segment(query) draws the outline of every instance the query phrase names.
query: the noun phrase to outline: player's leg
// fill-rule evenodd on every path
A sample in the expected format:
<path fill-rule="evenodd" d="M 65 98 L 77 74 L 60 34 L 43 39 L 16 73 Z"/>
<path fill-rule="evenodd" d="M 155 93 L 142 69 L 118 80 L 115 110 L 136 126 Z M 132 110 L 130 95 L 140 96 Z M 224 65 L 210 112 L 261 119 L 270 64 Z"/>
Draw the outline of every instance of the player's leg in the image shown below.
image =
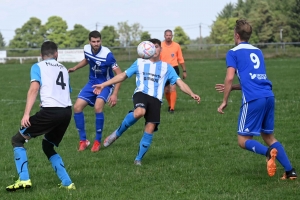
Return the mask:
<path fill-rule="evenodd" d="M 139 119 L 145 115 L 146 111 L 146 107 L 145 94 L 141 93 L 142 92 L 138 92 L 133 95 L 133 97 L 134 111 L 128 111 L 130 112 L 126 115 L 121 124 L 117 129 L 104 140 L 104 146 L 107 147 L 109 146 L 125 132 L 128 128 L 136 123 Z"/>
<path fill-rule="evenodd" d="M 45 127 L 46 133 L 42 142 L 42 145 L 43 151 L 47 157 L 51 164 L 54 170 L 61 182 L 60 186 L 67 189 L 75 189 L 75 185 L 72 182 L 69 175 L 66 170 L 64 163 L 60 155 L 54 150 L 54 146 L 58 147 L 60 143 L 63 138 L 71 119 L 72 114 L 72 110 L 68 108 L 65 109 L 61 108 L 57 108 L 57 109 L 49 111 L 49 116 L 51 116 L 52 120 Z"/>
<path fill-rule="evenodd" d="M 253 136 L 259 136 L 261 131 L 262 117 L 264 102 L 263 100 L 255 100 L 250 102 L 249 102 L 242 105 L 240 109 L 240 112 L 238 120 L 238 143 L 240 147 L 249 151 L 265 156 L 268 149 L 268 147 L 253 139 Z"/>
<path fill-rule="evenodd" d="M 141 161 L 142 159 L 149 149 L 151 145 L 153 137 L 153 133 L 158 130 L 158 126 L 160 122 L 160 114 L 161 102 L 157 99 L 153 97 L 147 96 L 147 101 L 148 101 L 146 109 L 145 118 L 146 122 L 143 136 L 140 142 L 138 152 L 134 162 L 137 165 L 141 165 Z"/>
<path fill-rule="evenodd" d="M 170 107 L 170 113 L 174 113 L 176 102 L 177 98 L 176 85 L 175 83 L 174 85 L 170 85 L 170 105 L 169 103 Z M 180 75 L 178 66 L 175 66 L 174 69 L 179 77 L 179 75 Z"/>
<path fill-rule="evenodd" d="M 85 126 L 85 120 L 83 111 L 84 109 L 87 105 L 94 106 L 95 100 L 96 100 L 96 96 L 93 92 L 92 87 L 92 83 L 87 83 L 78 95 L 78 97 L 74 105 L 74 117 L 76 128 L 77 128 L 80 140 L 79 147 L 78 151 L 82 151 L 85 150 L 90 143 L 88 139 L 87 141 Z"/>
<path fill-rule="evenodd" d="M 13 184 L 6 187 L 6 190 L 9 191 L 15 191 L 19 189 L 29 188 L 32 186 L 31 181 L 29 176 L 28 167 L 28 161 L 26 151 L 25 147 L 24 149 L 25 138 L 18 132 L 17 134 L 12 137 L 12 141 L 11 141 L 13 146 L 14 154 L 15 165 L 19 176 L 19 179 Z"/>
<path fill-rule="evenodd" d="M 165 85 L 164 91 L 165 97 L 168 103 L 168 112 L 170 112 L 170 106 L 171 102 L 170 95 L 170 83 L 168 80 Z"/>
<path fill-rule="evenodd" d="M 287 155 L 281 143 L 275 139 L 273 132 L 274 130 L 274 119 L 275 101 L 274 97 L 269 97 L 268 96 L 265 108 L 265 117 L 262 126 L 262 133 L 261 135 L 266 144 L 269 146 L 269 155 L 273 149 L 277 149 L 277 154 L 276 158 L 279 162 L 284 168 L 285 169 L 285 173 L 283 177 L 283 179 L 296 179 L 297 175 L 294 168 L 293 168 Z"/>

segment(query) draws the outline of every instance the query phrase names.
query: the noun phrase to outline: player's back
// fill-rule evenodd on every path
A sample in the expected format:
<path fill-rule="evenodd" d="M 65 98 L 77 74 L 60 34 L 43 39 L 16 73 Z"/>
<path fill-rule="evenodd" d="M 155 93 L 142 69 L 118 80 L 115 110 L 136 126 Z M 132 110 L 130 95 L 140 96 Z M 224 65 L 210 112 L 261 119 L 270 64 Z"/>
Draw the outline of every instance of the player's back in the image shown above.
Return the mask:
<path fill-rule="evenodd" d="M 271 81 L 267 79 L 266 69 L 263 54 L 261 50 L 253 46 L 248 43 L 242 43 L 230 50 L 227 54 L 226 58 L 227 66 L 235 67 L 236 73 L 238 77 L 240 82 L 243 95 L 243 101 L 248 102 L 252 100 L 264 97 L 274 96 L 272 89 L 272 85 Z"/>
<path fill-rule="evenodd" d="M 65 66 L 58 62 L 54 59 L 50 59 L 39 62 L 33 65 L 31 69 L 31 81 L 38 81 L 40 84 L 40 95 L 41 103 L 42 107 L 67 107 L 72 105 L 70 95 L 70 91 L 69 76 L 68 71 Z"/>

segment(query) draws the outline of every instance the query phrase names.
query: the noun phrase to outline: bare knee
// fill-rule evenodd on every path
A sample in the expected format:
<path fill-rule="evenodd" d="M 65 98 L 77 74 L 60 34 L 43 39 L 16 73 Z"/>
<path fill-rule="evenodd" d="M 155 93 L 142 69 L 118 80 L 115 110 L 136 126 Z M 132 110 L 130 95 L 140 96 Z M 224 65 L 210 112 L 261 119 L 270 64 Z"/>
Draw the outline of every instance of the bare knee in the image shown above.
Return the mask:
<path fill-rule="evenodd" d="M 246 149 L 245 142 L 246 144 L 246 141 L 253 138 L 252 136 L 246 136 L 238 135 L 238 143 L 239 147 L 244 148 L 242 149 Z"/>
<path fill-rule="evenodd" d="M 270 146 L 276 142 L 277 142 L 276 137 L 275 139 L 274 134 L 271 134 L 261 133 L 261 135 L 265 143 L 269 146 Z"/>
<path fill-rule="evenodd" d="M 26 140 L 19 132 L 17 134 L 13 136 L 11 140 L 13 148 L 14 147 L 24 147 L 24 144 Z"/>
<path fill-rule="evenodd" d="M 145 108 L 143 108 L 139 107 L 135 109 L 133 115 L 134 113 L 134 118 L 137 119 L 138 119 L 144 116 L 146 111 Z"/>

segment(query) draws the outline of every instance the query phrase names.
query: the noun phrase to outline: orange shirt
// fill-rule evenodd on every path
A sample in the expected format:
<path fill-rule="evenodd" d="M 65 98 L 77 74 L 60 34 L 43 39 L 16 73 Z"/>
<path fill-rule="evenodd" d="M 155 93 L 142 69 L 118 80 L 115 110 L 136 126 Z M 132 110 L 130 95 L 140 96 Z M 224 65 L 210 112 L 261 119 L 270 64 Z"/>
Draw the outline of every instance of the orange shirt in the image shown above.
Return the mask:
<path fill-rule="evenodd" d="M 160 54 L 160 59 L 163 61 L 168 63 L 174 67 L 174 66 L 178 66 L 178 63 L 184 63 L 184 59 L 182 53 L 181 48 L 179 44 L 173 41 L 172 41 L 171 45 L 167 45 L 164 40 L 161 44 L 162 46 L 162 50 Z"/>

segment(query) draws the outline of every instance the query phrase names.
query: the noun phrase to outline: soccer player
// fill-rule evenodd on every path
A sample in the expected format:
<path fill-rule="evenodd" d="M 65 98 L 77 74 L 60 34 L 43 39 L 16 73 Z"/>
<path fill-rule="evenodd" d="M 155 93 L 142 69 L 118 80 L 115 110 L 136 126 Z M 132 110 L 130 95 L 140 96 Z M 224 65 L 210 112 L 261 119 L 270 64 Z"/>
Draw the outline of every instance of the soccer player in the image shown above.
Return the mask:
<path fill-rule="evenodd" d="M 158 130 L 158 126 L 160 122 L 160 111 L 162 100 L 163 92 L 166 81 L 170 81 L 171 85 L 177 84 L 183 92 L 184 92 L 199 103 L 200 103 L 200 97 L 192 92 L 188 85 L 183 82 L 178 76 L 172 66 L 167 63 L 160 60 L 161 45 L 161 41 L 157 39 L 150 39 L 149 41 L 155 45 L 156 49 L 155 55 L 149 59 L 137 59 L 126 71 L 103 83 L 94 85 L 94 93 L 99 94 L 106 87 L 112 84 L 121 82 L 135 74 L 136 74 L 136 88 L 134 92 L 133 99 L 134 110 L 128 113 L 119 127 L 110 135 L 104 140 L 104 146 L 107 147 L 113 143 L 118 138 L 131 126 L 137 122 L 141 117 L 145 117 L 145 124 L 144 133 L 140 143 L 138 152 L 134 162 L 137 165 L 141 165 L 141 161 L 143 157 L 148 150 L 152 142 L 153 133 Z"/>
<path fill-rule="evenodd" d="M 117 94 L 120 88 L 120 84 L 112 85 L 107 85 L 107 87 L 102 90 L 100 94 L 94 95 L 92 85 L 102 83 L 114 77 L 114 73 L 119 74 L 121 73 L 121 71 L 117 64 L 113 54 L 108 48 L 101 45 L 101 34 L 97 31 L 93 31 L 89 33 L 89 44 L 84 46 L 84 54 L 85 58 L 74 67 L 69 69 L 69 72 L 73 72 L 89 64 L 90 68 L 89 77 L 89 81 L 83 88 L 80 92 L 74 106 L 74 118 L 77 130 L 79 134 L 80 140 L 79 147 L 78 151 L 82 151 L 86 149 L 90 143 L 86 136 L 85 123 L 84 115 L 83 110 L 87 105 L 94 107 L 95 113 L 95 130 L 96 134 L 94 142 L 91 151 L 96 152 L 100 150 L 102 135 L 104 124 L 104 115 L 103 111 L 104 105 L 108 102 L 110 107 L 116 106 L 117 100 Z"/>
<path fill-rule="evenodd" d="M 69 176 L 66 170 L 62 159 L 58 153 L 54 150 L 54 146 L 58 147 L 70 122 L 72 115 L 69 81 L 69 75 L 67 70 L 63 65 L 56 61 L 58 55 L 57 46 L 54 42 L 48 41 L 42 44 L 41 51 L 42 61 L 33 65 L 31 68 L 31 80 L 30 87 L 28 91 L 26 105 L 23 117 L 21 121 L 21 127 L 17 134 L 12 137 L 12 144 L 14 152 L 14 159 L 19 178 L 15 183 L 6 187 L 6 191 L 14 191 L 20 189 L 30 188 L 32 185 L 29 175 L 28 168 L 28 161 L 25 148 L 24 147 L 24 143 L 31 139 L 44 134 L 44 138 L 42 141 L 42 148 L 45 154 L 51 163 L 54 170 L 61 181 L 60 187 L 65 188 L 69 190 L 76 189 Z M 31 117 L 30 113 L 39 91 L 40 94 L 41 104 L 41 110 Z"/>
<path fill-rule="evenodd" d="M 164 62 L 166 62 L 173 66 L 178 76 L 180 73 L 178 66 L 178 62 L 180 64 L 182 68 L 183 74 L 182 78 L 184 79 L 187 77 L 187 73 L 181 48 L 179 44 L 173 41 L 172 40 L 173 36 L 172 31 L 168 29 L 169 30 L 165 30 L 164 35 L 165 40 L 162 43 L 162 51 L 160 55 L 160 59 Z M 165 96 L 167 100 L 169 107 L 168 106 L 168 111 L 173 114 L 174 113 L 177 96 L 176 89 L 176 84 L 172 85 L 171 85 L 169 81 L 167 81 L 165 87 Z"/>
<path fill-rule="evenodd" d="M 217 84 L 215 88 L 218 91 L 224 93 L 223 101 L 218 108 L 218 112 L 223 114 L 227 104 L 229 95 L 232 90 L 242 90 L 242 103 L 238 120 L 238 145 L 242 148 L 267 157 L 267 171 L 269 176 L 274 176 L 276 172 L 276 158 L 285 169 L 285 173 L 281 179 L 296 179 L 297 175 L 295 170 L 292 166 L 281 143 L 275 139 L 273 132 L 274 130 L 274 113 L 275 99 L 272 90 L 272 82 L 267 78 L 264 57 L 261 50 L 248 43 L 252 32 L 252 26 L 245 20 L 237 20 L 234 30 L 234 41 L 237 46 L 227 52 L 226 58 L 227 72 L 224 84 Z M 261 135 L 267 146 L 264 145 L 253 139 L 253 136 L 258 136 Z M 234 74 L 238 76 L 240 84 L 233 85 Z"/>

